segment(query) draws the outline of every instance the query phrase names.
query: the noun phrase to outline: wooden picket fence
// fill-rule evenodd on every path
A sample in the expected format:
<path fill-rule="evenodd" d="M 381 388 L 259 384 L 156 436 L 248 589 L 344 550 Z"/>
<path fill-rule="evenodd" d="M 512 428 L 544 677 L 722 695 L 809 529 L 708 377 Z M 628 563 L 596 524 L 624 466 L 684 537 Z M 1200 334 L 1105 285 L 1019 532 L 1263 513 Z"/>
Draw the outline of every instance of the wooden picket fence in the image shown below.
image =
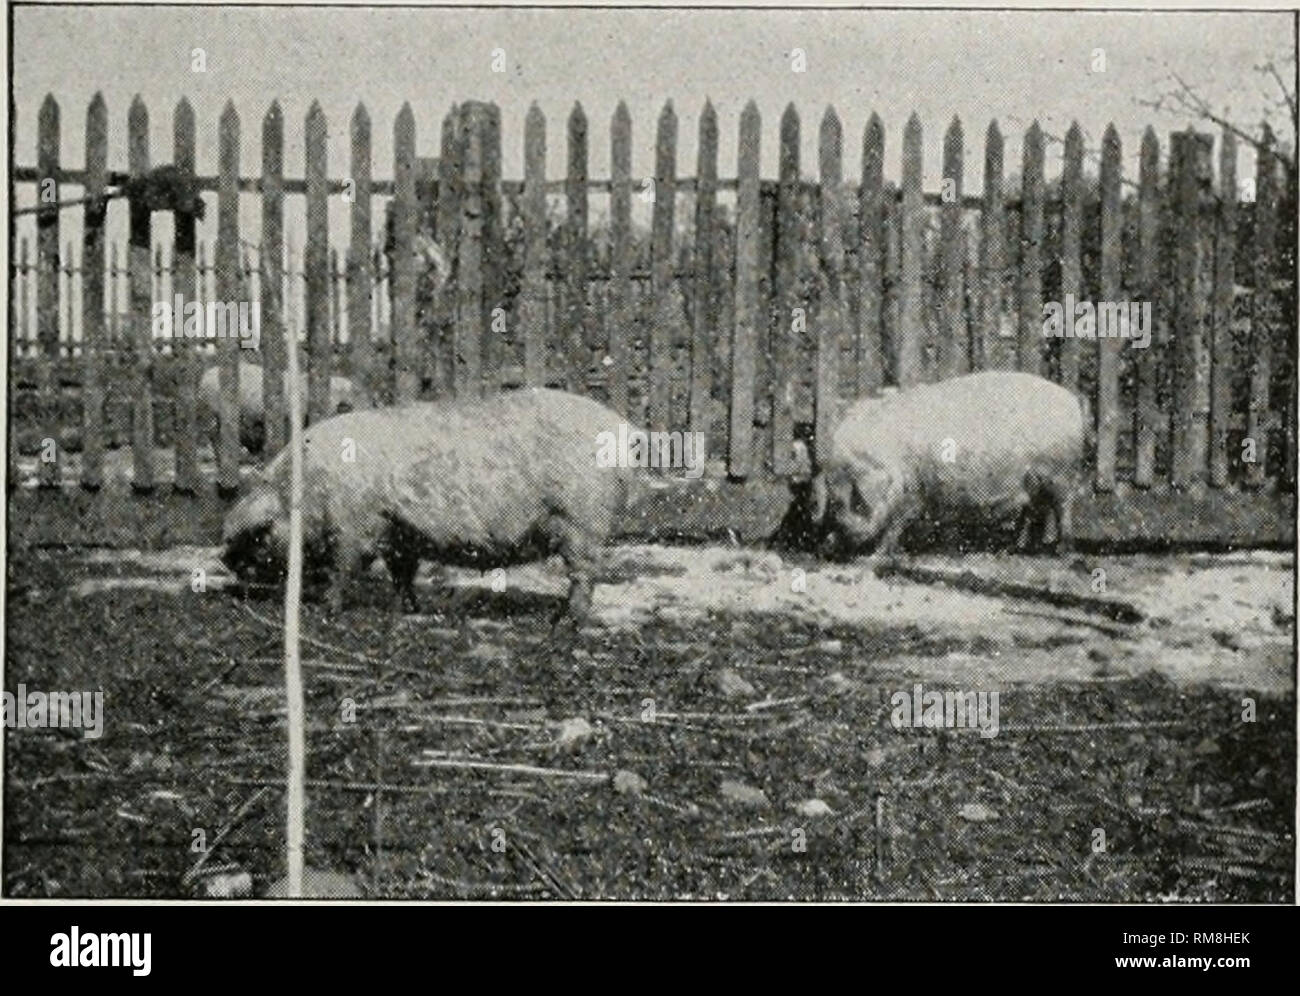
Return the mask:
<path fill-rule="evenodd" d="M 1079 126 L 1066 134 L 1059 186 L 1045 179 L 1045 135 L 1035 123 L 1024 136 L 1019 192 L 1007 191 L 1002 135 L 995 122 L 986 131 L 983 192 L 963 191 L 964 131 L 955 118 L 943 137 L 943 191 L 922 190 L 922 124 L 914 114 L 901 135 L 901 184 L 885 180 L 886 129 L 874 114 L 864 130 L 859 182 L 845 181 L 843 128 L 833 108 L 820 120 L 817 180 L 806 180 L 800 161 L 800 117 L 792 105 L 779 120 L 779 176 L 760 177 L 761 116 L 752 101 L 740 116 L 737 177 L 719 177 L 717 114 L 702 109 L 695 177 L 678 177 L 678 120 L 670 102 L 657 119 L 653 178 L 631 174 L 632 121 L 621 102 L 610 124 L 611 176 L 603 181 L 588 174 L 589 126 L 579 105 L 566 121 L 567 175 L 546 177 L 547 120 L 534 104 L 525 118 L 523 181 L 502 179 L 500 114 L 495 105 L 467 101 L 446 115 L 437 156 L 420 157 L 409 104 L 395 118 L 392 180 L 373 177 L 370 116 L 361 104 L 352 116 L 349 174 L 329 178 L 325 114 L 314 104 L 304 120 L 306 157 L 303 178 L 285 177 L 283 114 L 274 102 L 262 120 L 260 176 L 242 175 L 240 116 L 231 103 L 219 117 L 219 174 L 196 178 L 199 190 L 216 193 L 217 231 L 211 266 L 194 215 L 174 211 L 174 245 L 155 246 L 148 208 L 131 204 L 127 249 L 107 246 L 105 190 L 149 171 L 148 111 L 138 97 L 128 110 L 128 170 L 108 169 L 108 109 L 98 95 L 87 110 L 85 168 L 60 164 L 60 107 L 48 96 L 38 116 L 38 164 L 12 170 L 17 185 L 48 183 L 64 201 L 81 189 L 82 244 L 61 254 L 58 205 L 37 211 L 34 259 L 25 236 L 16 240 L 11 348 L 15 394 L 27 394 L 37 439 L 61 441 L 43 452 L 41 482 L 57 486 L 67 439 L 80 434 L 82 485 L 100 486 L 106 447 L 114 441 L 107 401 L 129 407 L 134 486 L 151 489 L 158 442 L 175 444 L 175 486 L 189 492 L 201 486 L 196 385 L 206 355 L 222 365 L 222 411 L 233 412 L 236 363 L 243 357 L 263 363 L 270 450 L 286 438 L 282 378 L 288 300 L 301 290 L 311 418 L 328 415 L 328 376 L 340 371 L 365 380 L 381 401 L 464 395 L 545 383 L 593 394 L 647 428 L 705 432 L 709 452 L 734 480 L 794 473 L 798 438 L 823 458 L 833 423 L 852 398 L 983 368 L 1017 368 L 1047 375 L 1087 396 L 1096 420 L 1094 485 L 1254 487 L 1295 481 L 1295 176 L 1270 152 L 1260 153 L 1253 184 L 1238 183 L 1234 134 L 1221 135 L 1216 185 L 1212 135 L 1174 132 L 1163 172 L 1156 133 L 1145 131 L 1137 178 L 1123 177 L 1121 142 L 1112 125 L 1102 138 L 1098 177 L 1088 176 Z M 198 300 L 259 301 L 261 350 L 251 356 L 229 338 L 212 345 L 152 337 L 150 303 L 184 289 Z M 1150 349 L 1134 350 L 1119 339 L 1045 339 L 1042 305 L 1069 293 L 1077 299 L 1152 301 L 1156 330 Z M 453 279 L 441 289 L 424 284 L 414 247 L 419 230 L 432 234 L 453 262 Z M 173 112 L 173 164 L 195 171 L 195 118 L 183 99 Z M 305 197 L 301 270 L 287 269 L 284 199 Z M 227 417 L 217 456 L 217 484 L 228 491 L 238 486 L 238 441 Z M 345 197 L 350 217 L 350 244 L 331 249 L 327 210 L 330 197 Z M 239 203 L 247 195 L 261 198 L 260 232 L 241 232 Z M 608 195 L 608 229 L 590 225 L 590 194 Z M 374 246 L 374 198 L 388 198 L 384 246 Z M 633 224 L 634 198 L 650 203 L 648 241 Z M 548 195 L 564 197 L 563 222 L 551 222 Z M 678 222 L 680 200 L 693 204 L 693 217 Z"/>

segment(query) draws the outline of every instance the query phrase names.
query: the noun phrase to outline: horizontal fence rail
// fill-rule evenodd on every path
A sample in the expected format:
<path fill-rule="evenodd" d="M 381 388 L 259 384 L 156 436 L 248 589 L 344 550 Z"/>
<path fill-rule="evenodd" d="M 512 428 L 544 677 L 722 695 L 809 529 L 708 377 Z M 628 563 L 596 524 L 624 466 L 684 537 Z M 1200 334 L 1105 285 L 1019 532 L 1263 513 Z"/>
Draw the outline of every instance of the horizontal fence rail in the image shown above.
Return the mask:
<path fill-rule="evenodd" d="M 194 113 L 185 99 L 175 105 L 170 165 L 154 167 L 145 105 L 137 98 L 127 111 L 127 169 L 108 168 L 108 110 L 98 94 L 85 113 L 86 163 L 78 169 L 60 163 L 60 106 L 49 96 L 38 114 L 37 165 L 12 167 L 14 185 L 35 191 L 35 205 L 19 215 L 12 256 L 10 479 L 20 454 L 38 454 L 41 483 L 59 485 L 65 456 L 79 452 L 82 485 L 102 483 L 106 451 L 130 445 L 137 488 L 153 487 L 155 447 L 174 447 L 176 487 L 195 491 L 206 430 L 197 384 L 205 367 L 219 366 L 217 484 L 238 486 L 238 363 L 261 366 L 269 453 L 286 439 L 282 383 L 286 329 L 304 340 L 310 417 L 329 415 L 329 376 L 353 377 L 381 404 L 545 384 L 593 394 L 649 429 L 704 432 L 710 459 L 732 479 L 800 474 L 825 455 L 833 424 L 852 399 L 987 368 L 1039 372 L 1084 396 L 1093 420 L 1092 487 L 1101 494 L 1121 487 L 1293 488 L 1295 477 L 1295 176 L 1265 138 L 1252 176 L 1238 176 L 1236 137 L 1176 131 L 1163 152 L 1152 128 L 1143 134 L 1136 176 L 1124 176 L 1121 139 L 1112 125 L 1092 151 L 1075 124 L 1064 137 L 1060 176 L 1045 176 L 1045 133 L 1031 125 L 1011 166 L 996 122 L 983 133 L 983 188 L 963 190 L 966 158 L 975 152 L 959 119 L 942 134 L 942 189 L 923 190 L 924 126 L 913 114 L 893 148 L 877 115 L 854 140 L 830 108 L 817 124 L 817 163 L 800 163 L 802 118 L 791 105 L 775 124 L 778 176 L 758 174 L 765 124 L 752 101 L 741 114 L 735 175 L 721 175 L 718 114 L 707 104 L 699 117 L 694 176 L 679 176 L 679 119 L 670 101 L 653 125 L 654 175 L 631 175 L 632 120 L 621 102 L 609 123 L 610 177 L 588 175 L 593 127 L 578 104 L 564 123 L 565 176 L 546 176 L 547 119 L 534 104 L 524 121 L 524 178 L 502 178 L 500 110 L 473 100 L 453 107 L 436 136 L 418 136 L 409 104 L 394 120 L 391 179 L 374 177 L 370 117 L 363 104 L 352 115 L 347 173 L 326 161 L 327 120 L 315 103 L 302 123 L 306 149 L 301 174 L 286 176 L 283 113 L 274 102 L 260 122 L 261 175 L 248 175 L 241 118 L 232 103 L 219 116 L 217 175 L 196 173 Z M 1150 305 L 1150 341 L 1046 335 L 1044 302 Z M 255 303 L 255 349 L 235 340 L 191 340 L 155 322 L 155 303 Z M 348 214 L 348 245 L 331 245 L 328 204 L 341 197 Z M 285 198 L 304 204 L 304 225 L 286 231 Z M 165 245 L 151 226 L 158 211 L 172 214 L 172 237 Z M 242 231 L 246 197 L 260 204 L 259 226 Z M 59 235 L 69 210 L 79 218 L 77 245 Z M 109 239 L 107 220 L 124 210 L 126 239 Z M 845 144 L 860 148 L 860 172 L 847 173 Z"/>

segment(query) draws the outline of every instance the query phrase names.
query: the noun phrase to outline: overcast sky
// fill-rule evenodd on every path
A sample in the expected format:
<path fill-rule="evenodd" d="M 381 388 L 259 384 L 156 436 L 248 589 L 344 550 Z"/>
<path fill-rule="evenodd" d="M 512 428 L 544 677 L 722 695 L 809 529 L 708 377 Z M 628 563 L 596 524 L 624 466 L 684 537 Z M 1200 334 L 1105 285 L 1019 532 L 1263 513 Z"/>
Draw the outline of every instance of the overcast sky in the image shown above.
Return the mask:
<path fill-rule="evenodd" d="M 655 119 L 669 97 L 679 117 L 679 175 L 694 175 L 697 118 L 707 96 L 719 111 L 721 175 L 735 176 L 738 114 L 751 97 L 763 112 L 763 174 L 775 176 L 778 119 L 789 101 L 802 112 L 803 173 L 815 176 L 817 127 L 826 106 L 835 106 L 846 128 L 846 176 L 858 175 L 862 128 L 874 109 L 886 125 L 886 177 L 897 180 L 902 127 L 914 109 L 925 126 L 925 187 L 938 187 L 942 131 L 956 114 L 966 126 L 966 187 L 981 185 L 983 131 L 997 117 L 1007 137 L 1007 168 L 1018 168 L 1021 132 L 1036 117 L 1049 133 L 1062 134 L 1076 117 L 1094 146 L 1110 120 L 1121 130 L 1127 169 L 1133 170 L 1142 127 L 1154 122 L 1165 147 L 1168 132 L 1188 121 L 1158 116 L 1135 101 L 1154 95 L 1172 70 L 1196 85 L 1211 102 L 1247 122 L 1260 119 L 1262 81 L 1249 67 L 1266 59 L 1294 60 L 1293 19 L 1287 14 L 822 11 L 274 9 L 44 7 L 14 10 L 13 74 L 17 162 L 34 165 L 36 112 L 47 91 L 61 101 L 64 163 L 81 166 L 86 105 L 97 90 L 104 93 L 110 113 L 110 166 L 124 169 L 126 108 L 137 92 L 147 101 L 155 163 L 170 159 L 172 109 L 181 94 L 190 97 L 199 123 L 199 171 L 215 173 L 217 117 L 226 101 L 233 98 L 243 122 L 242 170 L 255 174 L 260 163 L 260 122 L 272 97 L 279 97 L 286 115 L 286 173 L 302 176 L 302 120 L 313 98 L 320 101 L 329 122 L 330 175 L 344 176 L 349 156 L 348 121 L 358 99 L 366 103 L 373 121 L 376 177 L 391 177 L 392 122 L 404 99 L 414 106 L 419 154 L 435 156 L 441 118 L 453 101 L 478 97 L 501 106 L 505 176 L 522 176 L 523 116 L 534 99 L 548 118 L 548 172 L 558 178 L 564 169 L 564 122 L 576 99 L 590 118 L 591 175 L 608 176 L 609 118 L 621 98 L 632 112 L 634 176 L 651 172 Z M 190 68 L 194 48 L 205 50 L 206 73 Z M 495 49 L 504 49 L 507 72 L 491 71 Z M 806 53 L 806 72 L 791 67 L 795 48 Z M 1097 49 L 1104 51 L 1105 72 L 1091 71 Z"/>

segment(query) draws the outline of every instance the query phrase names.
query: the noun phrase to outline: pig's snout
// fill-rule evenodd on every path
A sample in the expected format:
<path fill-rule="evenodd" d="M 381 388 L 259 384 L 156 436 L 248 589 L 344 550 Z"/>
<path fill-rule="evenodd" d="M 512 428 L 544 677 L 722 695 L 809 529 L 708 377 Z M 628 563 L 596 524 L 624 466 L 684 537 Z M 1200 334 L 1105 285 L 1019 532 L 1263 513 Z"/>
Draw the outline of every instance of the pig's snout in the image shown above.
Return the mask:
<path fill-rule="evenodd" d="M 284 564 L 276 548 L 273 524 L 269 523 L 226 538 L 221 555 L 221 562 L 244 584 L 275 584 L 284 574 Z"/>

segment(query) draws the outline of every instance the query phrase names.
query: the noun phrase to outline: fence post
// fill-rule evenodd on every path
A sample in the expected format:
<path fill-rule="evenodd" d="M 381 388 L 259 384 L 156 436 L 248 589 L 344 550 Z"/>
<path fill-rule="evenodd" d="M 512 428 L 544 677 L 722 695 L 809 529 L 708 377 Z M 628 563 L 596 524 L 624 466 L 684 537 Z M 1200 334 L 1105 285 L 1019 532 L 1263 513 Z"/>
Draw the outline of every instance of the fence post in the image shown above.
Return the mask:
<path fill-rule="evenodd" d="M 800 212 L 800 118 L 792 102 L 784 111 L 780 124 L 779 179 L 777 191 L 776 250 L 776 282 L 775 295 L 778 310 L 773 331 L 772 422 L 772 473 L 779 477 L 788 475 L 792 465 L 795 380 L 799 346 L 793 326 L 794 311 L 805 303 L 799 295 L 801 235 Z"/>
<path fill-rule="evenodd" d="M 93 491 L 102 485 L 104 450 L 104 384 L 103 380 L 105 247 L 104 228 L 107 204 L 101 199 L 106 185 L 107 163 L 107 112 L 102 93 L 97 92 L 88 108 L 86 128 L 86 203 L 83 210 L 82 287 L 82 306 L 84 377 L 82 461 L 82 486 Z"/>
<path fill-rule="evenodd" d="M 265 430 L 265 452 L 268 456 L 278 453 L 288 442 L 285 384 L 286 352 L 285 334 L 296 334 L 296 330 L 287 328 L 283 318 L 283 115 L 278 101 L 273 101 L 263 119 L 262 140 L 262 244 L 260 253 L 262 345 L 263 365 L 262 377 Z"/>
<path fill-rule="evenodd" d="M 239 217 L 240 121 L 233 102 L 228 101 L 220 119 L 219 148 L 218 243 L 216 253 L 216 308 L 227 308 L 240 299 L 241 291 L 239 239 Z M 237 492 L 239 483 L 240 423 L 242 419 L 240 344 L 227 328 L 227 334 L 217 340 L 216 346 L 220 359 L 220 451 L 218 455 L 218 491 L 227 496 Z"/>
<path fill-rule="evenodd" d="M 1272 265 L 1276 249 L 1278 195 L 1276 163 L 1272 154 L 1273 135 L 1266 123 L 1263 128 L 1262 148 L 1257 151 L 1254 259 L 1254 294 L 1251 323 L 1249 407 L 1247 415 L 1247 438 L 1254 443 L 1254 460 L 1246 465 L 1246 485 L 1252 488 L 1263 487 L 1267 478 L 1268 437 L 1271 426 L 1270 409 L 1270 384 L 1272 365 L 1273 324 L 1275 320 Z"/>
<path fill-rule="evenodd" d="M 19 242 L 16 270 L 12 283 L 13 292 L 10 301 L 11 314 L 10 345 L 13 369 L 17 369 L 27 347 L 28 284 L 29 276 L 27 240 L 24 236 Z M 20 475 L 15 413 L 17 409 L 16 392 L 11 390 L 8 395 L 7 468 L 7 489 L 10 494 L 18 487 Z"/>
<path fill-rule="evenodd" d="M 1120 328 L 1105 329 L 1099 307 L 1096 317 L 1098 360 L 1096 402 L 1097 440 L 1095 487 L 1098 492 L 1109 492 L 1115 489 L 1117 440 L 1119 425 L 1118 361 L 1123 339 L 1117 338 Z M 1100 291 L 1101 307 L 1119 303 L 1121 290 L 1122 217 L 1121 212 L 1121 142 L 1112 123 L 1103 135 L 1100 182 L 1101 190 Z M 1110 313 L 1114 318 L 1118 313 L 1112 309 Z M 1103 338 L 1104 330 L 1111 333 Z"/>
<path fill-rule="evenodd" d="M 947 379 L 969 370 L 969 349 L 964 316 L 962 293 L 962 231 L 964 158 L 962 124 L 955 115 L 944 138 L 941 233 L 942 319 L 937 338 L 939 380 Z"/>
<path fill-rule="evenodd" d="M 1158 219 L 1159 213 L 1158 143 L 1154 130 L 1148 126 L 1143 136 L 1140 161 L 1137 282 L 1141 301 L 1152 304 L 1152 339 L 1148 348 L 1140 351 L 1136 360 L 1137 394 L 1135 434 L 1136 440 L 1134 484 L 1146 489 L 1153 485 L 1157 436 L 1160 413 L 1157 403 L 1156 386 L 1159 375 L 1158 356 L 1163 355 L 1165 321 L 1163 308 L 1157 306 L 1160 284 Z"/>
<path fill-rule="evenodd" d="M 1041 245 L 1043 240 L 1044 152 L 1042 132 L 1036 120 L 1025 134 L 1022 163 L 1022 200 L 1019 271 L 1019 312 L 1017 365 L 1020 370 L 1036 374 L 1041 373 L 1043 313 L 1042 308 Z"/>
<path fill-rule="evenodd" d="M 718 128 L 716 111 L 707 99 L 699 123 L 699 135 L 693 269 L 693 306 L 690 367 L 689 427 L 707 442 L 711 416 L 712 364 L 713 345 L 717 332 L 717 313 L 712 288 L 713 252 L 717 178 Z M 705 454 L 702 450 L 697 457 L 702 460 Z"/>
<path fill-rule="evenodd" d="M 1228 439 L 1232 402 L 1233 347 L 1232 328 L 1234 293 L 1234 257 L 1236 246 L 1236 140 L 1233 132 L 1225 126 L 1221 134 L 1219 195 L 1216 216 L 1212 329 L 1210 437 L 1210 485 L 1220 489 L 1228 484 Z"/>
<path fill-rule="evenodd" d="M 1204 479 L 1206 467 L 1208 390 L 1208 369 L 1203 369 L 1204 337 L 1204 304 L 1199 293 L 1198 280 L 1201 252 L 1200 195 L 1198 179 L 1199 136 L 1190 129 L 1171 136 L 1171 156 L 1178 223 L 1175 228 L 1176 248 L 1174 364 L 1173 463 L 1172 483 L 1177 487 L 1186 487 Z"/>
<path fill-rule="evenodd" d="M 586 382 L 590 356 L 587 302 L 588 197 L 587 192 L 588 162 L 588 122 L 580 103 L 575 103 L 567 123 L 566 217 L 564 226 L 565 272 L 564 298 L 566 303 L 562 341 L 567 359 L 566 382 L 570 391 L 587 394 Z"/>
<path fill-rule="evenodd" d="M 897 382 L 900 387 L 912 386 L 922 380 L 922 346 L 925 333 L 922 277 L 924 261 L 924 237 L 926 221 L 922 190 L 922 126 L 918 115 L 913 111 L 904 130 L 902 181 L 902 213 L 900 222 L 902 283 L 899 299 L 899 322 L 895 344 Z"/>
<path fill-rule="evenodd" d="M 60 487 L 62 464 L 58 397 L 60 389 L 58 370 L 60 355 L 59 332 L 59 245 L 60 223 L 59 199 L 60 149 L 60 108 L 52 94 L 47 95 L 41 106 L 38 121 L 38 204 L 46 205 L 37 214 L 37 253 L 36 288 L 38 358 L 37 362 L 39 410 L 41 414 L 42 439 L 38 454 L 39 484 L 44 488 Z M 147 242 L 145 276 L 147 281 Z"/>
<path fill-rule="evenodd" d="M 482 255 L 482 130 L 479 124 L 479 104 L 467 102 L 460 106 L 458 128 L 462 161 L 461 183 L 462 195 L 459 229 L 459 269 L 455 356 L 455 390 L 458 397 L 479 396 L 481 386 Z"/>
<path fill-rule="evenodd" d="M 738 149 L 738 181 L 736 239 L 735 317 L 732 338 L 729 410 L 728 471 L 732 478 L 743 479 L 751 475 L 753 464 L 753 436 L 756 358 L 760 330 L 766 327 L 767 315 L 760 298 L 759 280 L 760 205 L 759 160 L 761 132 L 760 115 L 754 100 L 746 104 L 740 119 Z"/>
<path fill-rule="evenodd" d="M 1082 177 L 1083 141 L 1080 127 L 1075 120 L 1066 134 L 1062 180 L 1061 267 L 1060 295 L 1063 308 L 1071 299 L 1080 300 L 1082 288 L 1081 253 L 1083 192 Z M 1078 391 L 1080 359 L 1080 341 L 1072 335 L 1067 335 L 1059 341 L 1059 382 L 1072 391 Z M 1067 328 L 1072 328 L 1073 311 L 1064 315 Z"/>
<path fill-rule="evenodd" d="M 813 466 L 818 466 L 829 458 L 833 432 L 839 412 L 839 361 L 845 338 L 842 277 L 844 266 L 843 234 L 845 219 L 842 179 L 842 128 L 840 120 L 833 108 L 828 106 L 821 123 L 819 138 L 819 169 L 821 186 L 818 307 L 816 315 L 816 351 L 814 397 L 814 441 Z"/>
<path fill-rule="evenodd" d="M 493 102 L 482 105 L 479 126 L 482 132 L 483 250 L 482 343 L 483 391 L 494 392 L 501 389 L 507 330 L 504 317 L 504 246 L 502 224 L 501 183 L 501 136 L 499 107 Z M 499 310 L 502 318 L 495 317 Z"/>
<path fill-rule="evenodd" d="M 883 188 L 884 129 L 880 117 L 873 112 L 863 134 L 862 183 L 859 194 L 859 267 L 857 339 L 855 351 L 856 397 L 879 394 L 883 381 L 882 307 L 883 303 L 882 262 L 885 245 L 884 215 L 885 207 Z"/>
<path fill-rule="evenodd" d="M 415 321 L 415 271 L 414 238 L 419 210 L 416 189 L 415 125 L 413 111 L 408 103 L 404 103 L 394 123 L 394 158 L 393 245 L 391 262 L 392 331 L 395 402 L 401 404 L 415 400 L 419 393 L 419 351 Z"/>
<path fill-rule="evenodd" d="M 524 383 L 531 388 L 544 386 L 547 379 L 547 302 L 546 267 L 547 263 L 546 172 L 546 120 L 538 105 L 533 101 L 526 115 L 524 148 L 525 180 L 521 203 L 524 232 L 520 322 L 522 326 L 524 358 Z M 615 232 L 617 237 L 618 214 L 616 189 L 614 218 Z M 622 382 L 626 385 L 626 369 L 621 372 Z M 618 160 L 615 154 L 614 169 L 617 174 Z"/>
<path fill-rule="evenodd" d="M 979 253 L 979 304 L 977 364 L 980 368 L 1007 368 L 1006 352 L 1001 339 L 1001 323 L 1004 297 L 1006 224 L 1003 197 L 1004 143 L 997 122 L 993 120 L 987 129 L 984 170 L 984 203 L 981 215 L 981 237 Z"/>
<path fill-rule="evenodd" d="M 303 253 L 305 289 L 305 313 L 308 353 L 307 388 L 307 414 L 309 423 L 328 417 L 332 345 L 330 341 L 328 288 L 328 208 L 327 127 L 325 115 L 318 101 L 312 101 L 305 122 L 306 240 Z"/>
<path fill-rule="evenodd" d="M 353 198 L 350 208 L 350 239 L 347 254 L 347 319 L 353 378 L 363 389 L 370 404 L 374 404 L 377 394 L 377 380 L 374 376 L 374 356 L 371 325 L 372 280 L 368 261 L 371 242 L 372 209 L 372 177 L 371 120 L 364 103 L 358 101 L 350 125 L 350 178 L 353 184 Z"/>
<path fill-rule="evenodd" d="M 460 109 L 454 104 L 442 122 L 440 155 L 438 171 L 438 198 L 435 219 L 435 234 L 449 265 L 455 273 L 458 248 L 461 205 L 460 201 L 462 158 L 463 150 L 459 131 Z M 452 396 L 455 392 L 457 283 L 449 278 L 435 296 L 436 321 L 438 341 L 436 352 L 439 367 L 435 372 L 435 389 L 440 396 Z"/>
<path fill-rule="evenodd" d="M 130 316 L 134 377 L 132 406 L 133 487 L 142 493 L 152 490 L 154 479 L 153 456 L 154 442 L 153 419 L 153 348 L 151 330 L 150 244 L 151 218 L 149 207 L 142 199 L 132 199 L 130 206 L 130 227 L 128 257 L 128 305 Z M 138 94 L 133 100 L 128 115 L 129 172 L 133 178 L 143 178 L 150 170 L 148 111 Z"/>
<path fill-rule="evenodd" d="M 676 177 L 677 119 L 670 100 L 662 110 L 657 124 L 651 246 L 651 300 L 652 316 L 648 362 L 649 386 L 649 419 L 651 430 L 664 431 L 670 428 L 670 401 L 672 362 L 672 340 L 676 323 L 671 308 L 673 294 L 674 254 L 673 247 Z"/>
<path fill-rule="evenodd" d="M 629 417 L 628 383 L 631 358 L 633 289 L 630 275 L 633 263 L 631 237 L 631 119 L 626 103 L 620 100 L 611 122 L 611 309 L 612 319 L 609 335 L 609 398 L 611 407 L 621 416 Z M 540 306 L 544 312 L 544 299 Z"/>
<path fill-rule="evenodd" d="M 199 489 L 197 404 L 196 393 L 199 381 L 198 340 L 185 336 L 183 315 L 173 313 L 172 344 L 177 370 L 177 394 L 175 436 L 175 491 L 193 495 Z M 195 260 L 196 218 L 192 212 L 174 211 L 173 215 L 174 245 L 172 264 L 173 295 L 182 296 L 186 302 L 195 301 Z M 181 173 L 194 174 L 196 163 L 196 129 L 194 113 L 189 101 L 182 97 L 173 113 L 173 163 Z"/>

